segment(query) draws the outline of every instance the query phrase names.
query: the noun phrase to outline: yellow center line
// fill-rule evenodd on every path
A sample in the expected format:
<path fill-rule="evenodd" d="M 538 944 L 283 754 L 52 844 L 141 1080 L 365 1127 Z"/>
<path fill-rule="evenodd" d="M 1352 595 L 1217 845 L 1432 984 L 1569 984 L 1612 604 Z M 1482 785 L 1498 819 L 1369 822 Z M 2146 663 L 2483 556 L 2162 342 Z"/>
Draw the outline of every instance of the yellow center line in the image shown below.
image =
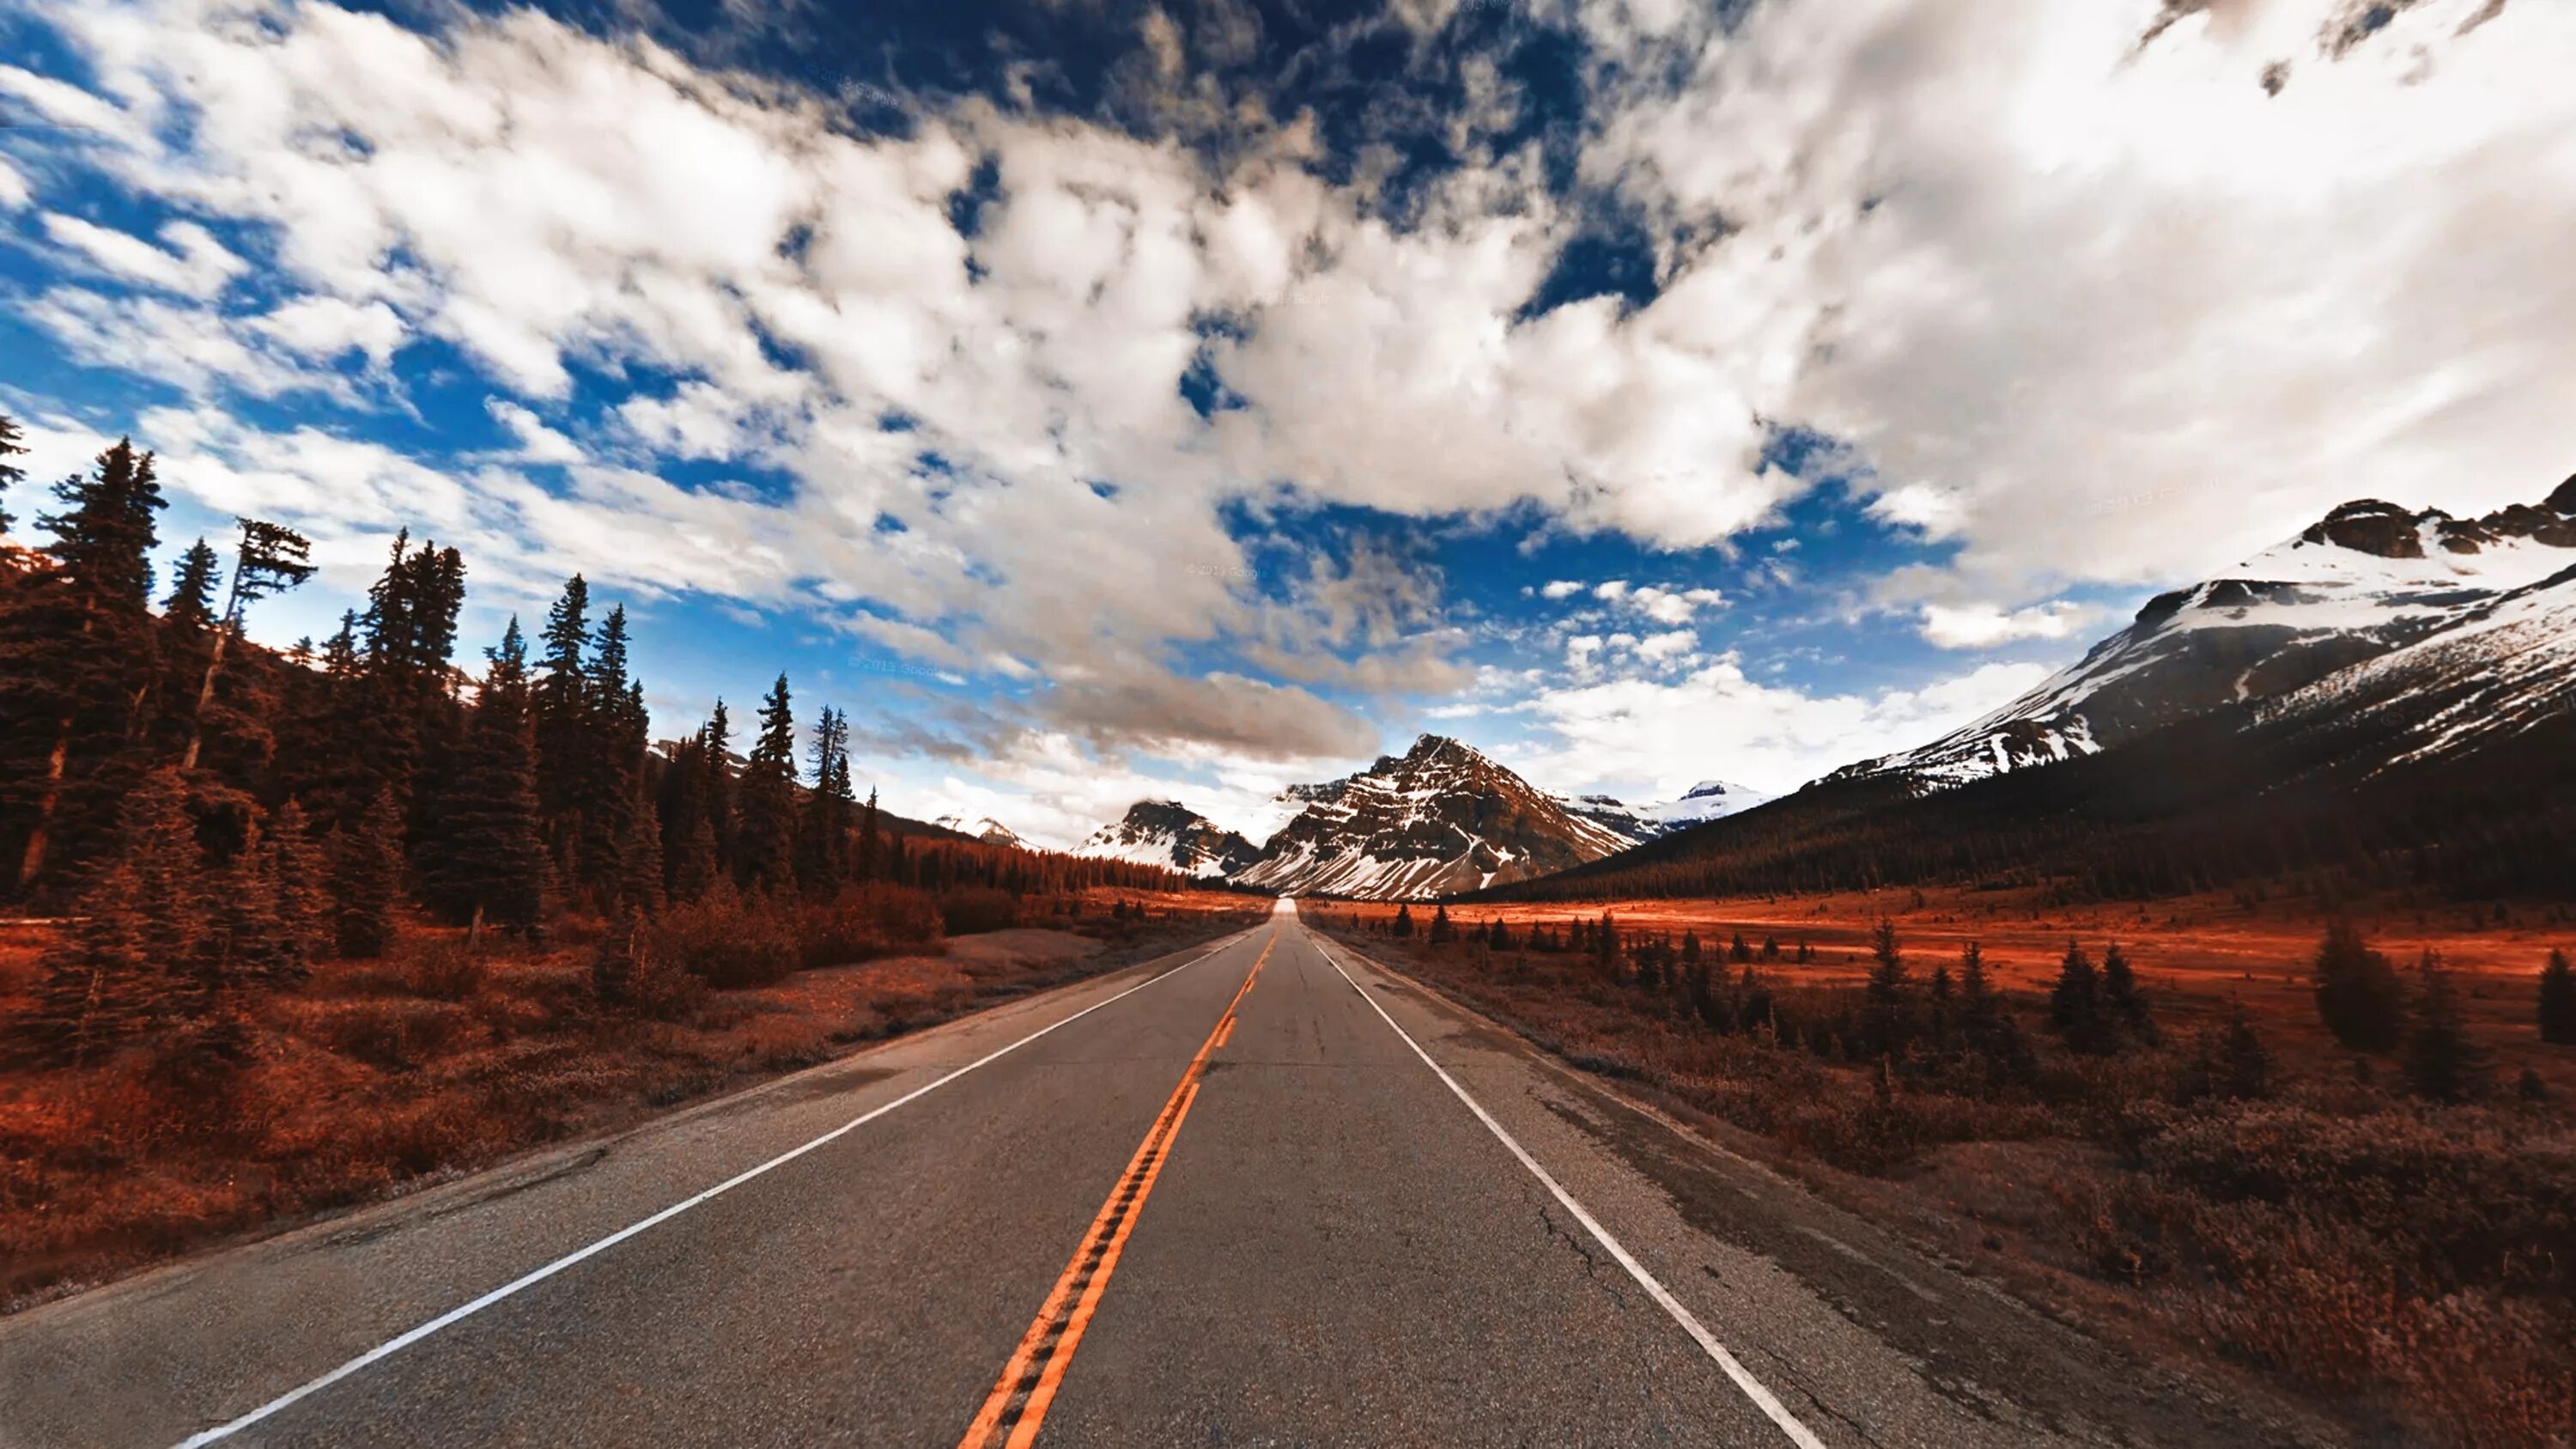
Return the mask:
<path fill-rule="evenodd" d="M 1240 1002 L 1251 989 L 1279 936 L 1276 929 L 1169 1097 L 1096 1216 L 960 1442 L 960 1449 L 1025 1449 L 1035 1441 L 1042 1422 L 1188 1112 L 1212 1054 L 1231 1036 Z"/>

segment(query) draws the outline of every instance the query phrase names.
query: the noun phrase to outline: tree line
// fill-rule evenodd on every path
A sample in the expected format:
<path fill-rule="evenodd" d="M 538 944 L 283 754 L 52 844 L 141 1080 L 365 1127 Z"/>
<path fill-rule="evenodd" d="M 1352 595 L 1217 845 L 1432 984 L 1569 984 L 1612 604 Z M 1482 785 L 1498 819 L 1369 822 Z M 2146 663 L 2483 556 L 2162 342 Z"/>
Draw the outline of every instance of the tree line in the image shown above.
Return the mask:
<path fill-rule="evenodd" d="M 1721 1033 L 1758 1033 L 1771 1043 L 1845 1061 L 1905 1063 L 1918 1070 L 1968 1059 L 1999 1079 L 2028 1073 L 2034 1061 L 2019 1023 L 1989 979 L 1980 943 L 1964 943 L 1955 970 L 1945 961 L 1918 976 L 1890 920 L 1872 929 L 1867 975 L 1858 989 L 1793 984 L 1762 967 L 1813 960 L 1806 941 L 1785 949 L 1774 936 L 1754 948 L 1739 931 L 1728 946 L 1704 945 L 1695 931 L 1651 933 L 1623 930 L 1613 914 L 1531 923 L 1518 933 L 1499 917 L 1459 928 L 1442 901 L 1425 924 L 1404 904 L 1391 916 L 1347 920 L 1319 910 L 1316 924 L 1472 951 L 1489 965 L 1504 953 L 1589 956 L 1606 978 L 1676 1002 L 1677 1015 Z M 2489 1096 L 2498 1088 L 2490 1055 L 2468 1029 L 2451 969 L 2427 951 L 2412 968 L 2412 983 L 2347 920 L 2328 924 L 2307 968 L 2319 1020 L 2340 1045 L 2361 1054 L 2391 1056 L 2409 1091 L 2431 1102 L 2458 1103 Z M 2045 1029 L 2074 1057 L 2111 1057 L 2164 1044 L 2150 996 L 2120 944 L 2110 943 L 2098 958 L 2080 941 L 2070 940 L 2043 1000 Z M 2193 1044 L 2190 1075 L 2208 1095 L 2262 1096 L 2270 1059 L 2242 1006 L 2232 1006 L 2223 1024 Z M 2533 1019 L 2543 1043 L 2576 1047 L 2576 969 L 2564 950 L 2552 949 L 2539 972 Z M 2543 1090 L 2538 1075 L 2526 1071 L 2516 1089 L 2527 1097 Z"/>
<path fill-rule="evenodd" d="M 143 1031 L 188 1037 L 173 1059 L 211 1064 L 240 1048 L 242 994 L 296 978 L 321 959 L 380 955 L 411 906 L 467 931 L 539 935 L 554 915 L 646 916 L 719 893 L 748 903 L 827 900 L 853 884 L 1051 894 L 1107 885 L 1177 890 L 1180 877 L 1153 867 L 946 838 L 855 795 L 847 715 L 827 705 L 800 731 L 787 676 L 777 677 L 740 745 L 724 702 L 685 737 L 654 745 L 623 605 L 598 609 L 582 576 L 568 580 L 532 641 L 514 616 L 471 673 L 456 662 L 468 567 L 457 549 L 398 534 L 362 608 L 346 610 L 330 638 L 275 652 L 248 642 L 244 624 L 257 602 L 303 585 L 314 573 L 308 540 L 272 521 L 240 519 L 228 554 L 201 538 L 181 554 L 162 593 L 151 562 L 165 501 L 154 455 L 122 439 L 48 491 L 43 546 L 0 548 L 0 904 L 74 917 L 64 943 L 45 962 L 37 1014 L 12 1035 L 29 1055 L 67 1061 Z M 0 534 L 23 475 L 21 430 L 0 414 Z"/>

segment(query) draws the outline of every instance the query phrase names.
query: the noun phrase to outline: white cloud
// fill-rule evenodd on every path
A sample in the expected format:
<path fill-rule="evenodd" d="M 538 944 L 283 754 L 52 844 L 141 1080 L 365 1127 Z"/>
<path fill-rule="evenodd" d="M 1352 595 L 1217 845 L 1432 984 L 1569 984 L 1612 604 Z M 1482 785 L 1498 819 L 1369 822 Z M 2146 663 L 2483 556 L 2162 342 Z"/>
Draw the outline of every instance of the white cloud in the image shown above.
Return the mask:
<path fill-rule="evenodd" d="M 383 370 L 406 338 L 407 328 L 398 314 L 381 300 L 357 305 L 333 296 L 307 296 L 294 299 L 249 322 L 249 326 L 299 356 L 316 361 L 329 361 L 354 350 L 362 354 L 374 370 Z"/>
<path fill-rule="evenodd" d="M 2150 1 L 2034 6 L 2003 0 L 1857 0 L 1755 4 L 1735 23 L 1646 24 L 1621 0 L 1601 0 L 1581 13 L 1609 45 L 1651 55 L 1610 98 L 1584 168 L 1684 234 L 1724 218 L 1716 240 L 1668 250 L 1672 282 L 1640 322 L 1727 351 L 1763 411 L 1848 439 L 1892 486 L 1871 502 L 1878 518 L 1962 542 L 1956 571 L 2000 590 L 2056 581 L 2193 578 L 2304 526 L 2338 502 L 2371 495 L 2472 511 L 2538 495 L 2569 466 L 2563 378 L 2576 374 L 2576 274 L 2559 259 L 2576 227 L 2576 6 L 2421 0 L 2330 60 L 2320 39 L 2344 0 L 2163 7 L 2183 17 L 2141 47 L 2159 7 Z M 2288 83 L 2271 94 L 2265 70 L 2286 59 Z"/>
<path fill-rule="evenodd" d="M 638 394 L 619 404 L 618 414 L 638 439 L 657 452 L 674 458 L 724 460 L 739 456 L 746 450 L 748 410 L 725 390 L 698 378 L 684 381 L 671 398 L 659 398 Z"/>
<path fill-rule="evenodd" d="M 1630 677 L 1540 689 L 1519 706 L 1535 730 L 1531 739 L 1504 753 L 1509 764 L 1552 788 L 1582 791 L 1628 789 L 1640 782 L 1724 778 L 1769 791 L 1786 791 L 1857 759 L 1936 738 L 2021 694 L 2047 675 L 2046 666 L 1989 664 L 1961 676 L 1872 696 L 1815 693 L 1752 681 L 1734 656 L 1728 654 L 1675 681 Z"/>
<path fill-rule="evenodd" d="M 1920 632 L 1923 638 L 1943 649 L 1983 649 L 2018 640 L 2070 638 L 2099 616 L 2096 610 L 2074 602 L 2061 600 L 2014 610 L 1990 603 L 1971 603 L 1962 605 L 1926 604 L 1921 611 Z"/>
<path fill-rule="evenodd" d="M 179 221 L 162 226 L 160 233 L 164 246 L 72 216 L 47 211 L 40 220 L 51 240 L 79 254 L 94 266 L 121 279 L 201 300 L 212 299 L 249 266 L 198 223 Z"/>
<path fill-rule="evenodd" d="M 588 460 L 586 452 L 573 440 L 549 426 L 528 408 L 498 397 L 486 401 L 487 412 L 514 436 L 518 445 L 509 456 L 517 461 L 539 465 L 562 465 L 582 463 Z"/>
<path fill-rule="evenodd" d="M 270 398 L 294 392 L 338 392 L 345 386 L 339 378 L 315 373 L 292 358 L 280 357 L 209 309 L 145 294 L 110 296 L 78 287 L 59 285 L 24 305 L 20 315 L 51 333 L 69 355 L 87 364 L 162 380 L 192 394 L 206 395 L 228 387 L 253 397 Z"/>
<path fill-rule="evenodd" d="M 1965 500 L 1957 491 L 1919 482 L 1900 485 L 1875 496 L 1866 507 L 1867 514 L 1883 523 L 1917 529 L 1935 540 L 1959 533 L 1967 521 Z"/>
<path fill-rule="evenodd" d="M 25 176 L 4 156 L 0 156 L 0 211 L 22 210 L 32 203 L 33 190 Z"/>
<path fill-rule="evenodd" d="M 1699 641 L 1696 632 L 1686 629 L 1678 629 L 1646 636 L 1633 646 L 1634 653 L 1642 660 L 1660 664 L 1687 655 L 1697 648 Z"/>
<path fill-rule="evenodd" d="M 634 443 L 673 458 L 742 460 L 793 480 L 783 495 L 680 488 L 645 471 L 571 462 L 543 488 L 507 466 L 430 468 L 431 498 L 508 579 L 595 559 L 679 587 L 844 619 L 860 612 L 919 656 L 1035 661 L 1066 738 L 1180 745 L 1138 721 L 1161 708 L 1248 756 L 1331 753 L 1368 728 L 1348 707 L 1180 677 L 1199 648 L 1255 640 L 1278 677 L 1401 690 L 1441 674 L 1426 628 L 1341 630 L 1323 593 L 1284 603 L 1240 587 L 1226 507 L 1273 491 L 1420 517 L 1538 503 L 1553 530 L 1621 529 L 1653 547 L 1694 548 L 1771 521 L 1808 481 L 1763 464 L 1774 424 L 1810 425 L 1853 442 L 1883 480 L 1876 517 L 1958 545 L 1947 600 L 2043 598 L 2058 582 L 2195 576 L 2361 492 L 2469 508 L 2533 494 L 2565 472 L 2564 378 L 2576 374 L 2576 277 L 2559 258 L 2576 225 L 2576 8 L 2524 4 L 2459 35 L 2478 0 L 2425 0 L 2331 63 L 2315 53 L 2327 0 L 2271 0 L 2184 19 L 2140 51 L 2152 1 L 2034 7 L 2005 0 L 1763 0 L 1722 30 L 1709 7 L 1600 0 L 1575 12 L 1606 52 L 1582 165 L 1647 213 L 1664 290 L 1633 311 L 1601 298 L 1524 320 L 1520 310 L 1580 228 L 1534 152 L 1488 155 L 1425 188 L 1400 221 L 1319 176 L 1293 133 L 1215 153 L 985 104 L 919 105 L 900 136 L 853 136 L 816 97 L 733 84 L 645 41 L 606 43 L 530 10 L 444 17 L 435 36 L 319 2 L 30 0 L 84 61 L 96 93 L 0 66 L 0 91 L 94 137 L 79 151 L 146 198 L 226 227 L 298 296 L 265 319 L 57 285 L 27 308 L 76 358 L 156 375 L 201 395 L 346 388 L 317 365 L 357 349 L 379 373 L 415 333 L 451 342 L 515 406 L 572 404 L 575 371 L 675 378 L 666 397 L 609 399 Z M 48 234 L 98 267 L 191 297 L 220 295 L 239 257 L 187 222 L 153 244 L 60 217 Z M 305 482 L 316 517 L 350 513 L 308 468 L 329 434 L 258 435 L 198 422 L 219 486 Z M 1623 581 L 1597 597 L 1637 641 L 1687 631 L 1716 593 Z M 2050 638 L 2066 615 L 1949 603 L 1926 635 Z M 1210 314 L 1239 324 L 1205 348 L 1244 407 L 1204 422 L 1176 394 Z M 971 239 L 955 228 L 948 200 L 988 160 L 1000 182 Z M 1615 647 L 1608 620 L 1565 646 L 1578 667 Z M 1485 84 L 1476 128 L 1518 104 Z M 2296 64 L 2278 96 L 2259 77 L 2284 55 Z M 1938 712 L 1923 704 L 1881 716 L 1890 730 Z M 1775 556 L 1745 586 L 1794 580 Z"/>

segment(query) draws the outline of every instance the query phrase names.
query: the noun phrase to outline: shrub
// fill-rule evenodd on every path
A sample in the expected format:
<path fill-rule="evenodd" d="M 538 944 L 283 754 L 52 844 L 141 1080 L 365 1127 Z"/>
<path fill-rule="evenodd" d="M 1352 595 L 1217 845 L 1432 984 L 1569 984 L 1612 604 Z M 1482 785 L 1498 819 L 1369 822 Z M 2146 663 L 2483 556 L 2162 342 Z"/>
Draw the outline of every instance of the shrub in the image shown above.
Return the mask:
<path fill-rule="evenodd" d="M 925 892 L 893 884 L 873 883 L 845 887 L 829 904 L 808 908 L 802 918 L 804 965 L 815 967 L 863 961 L 895 950 L 917 950 L 940 939 L 943 925 L 940 904 Z"/>
<path fill-rule="evenodd" d="M 965 935 L 1006 929 L 1016 924 L 1018 901 L 1005 891 L 982 887 L 966 887 L 945 892 L 938 900 L 941 923 L 947 935 Z"/>
<path fill-rule="evenodd" d="M 412 995 L 433 1001 L 460 1002 L 474 995 L 486 977 L 485 964 L 456 941 L 440 939 L 420 942 L 402 964 L 404 986 Z"/>
<path fill-rule="evenodd" d="M 802 943 L 792 909 L 764 900 L 748 901 L 722 881 L 698 900 L 671 907 L 658 919 L 650 936 L 649 949 L 668 958 L 689 974 L 720 990 L 772 985 L 793 973 L 802 963 Z"/>
<path fill-rule="evenodd" d="M 2576 972 L 2564 950 L 2552 949 L 2541 975 L 2538 1002 L 2538 1024 L 2542 1041 L 2552 1044 L 2576 1046 Z"/>
<path fill-rule="evenodd" d="M 2468 1035 L 2448 975 L 2436 956 L 2427 951 L 2418 969 L 2419 984 L 2414 1021 L 2408 1035 L 2404 1063 L 2408 1084 L 2415 1093 L 2432 1101 L 2454 1103 L 2484 1095 L 2491 1072 L 2484 1052 Z"/>
<path fill-rule="evenodd" d="M 2312 982 L 2321 1019 L 2341 1044 L 2360 1051 L 2387 1051 L 2398 1045 L 2403 1023 L 2403 993 L 2397 974 L 2385 956 L 2367 946 L 2356 927 L 2347 921 L 2330 925 L 2312 960 Z"/>
<path fill-rule="evenodd" d="M 333 1051 L 384 1070 L 408 1070 L 452 1049 L 472 1026 L 470 1015 L 462 1006 L 444 1000 L 358 1000 L 339 1005 L 313 1023 L 317 1034 Z"/>

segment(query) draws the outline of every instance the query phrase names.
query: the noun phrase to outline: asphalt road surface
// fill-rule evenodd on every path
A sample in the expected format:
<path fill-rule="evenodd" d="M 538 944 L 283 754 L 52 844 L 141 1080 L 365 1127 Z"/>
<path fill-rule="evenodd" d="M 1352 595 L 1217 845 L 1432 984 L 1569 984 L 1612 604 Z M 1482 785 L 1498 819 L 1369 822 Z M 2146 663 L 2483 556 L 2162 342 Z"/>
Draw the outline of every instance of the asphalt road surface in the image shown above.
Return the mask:
<path fill-rule="evenodd" d="M 0 1441 L 13 1445 L 1972 1445 L 2284 1443 L 2279 1425 L 2045 1319 L 1537 1058 L 1522 1044 L 1308 932 L 1285 910 L 1252 932 L 989 1012 L 649 1124 L 0 1320 Z"/>

